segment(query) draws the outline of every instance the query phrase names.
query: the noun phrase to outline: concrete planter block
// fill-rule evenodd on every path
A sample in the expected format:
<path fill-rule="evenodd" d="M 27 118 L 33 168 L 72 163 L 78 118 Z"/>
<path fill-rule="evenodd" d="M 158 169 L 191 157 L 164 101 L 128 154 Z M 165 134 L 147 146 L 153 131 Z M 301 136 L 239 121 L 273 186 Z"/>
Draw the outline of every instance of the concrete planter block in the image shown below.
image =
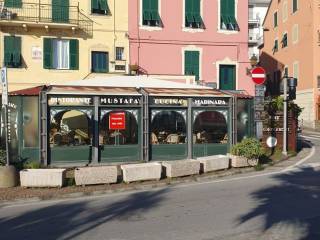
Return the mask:
<path fill-rule="evenodd" d="M 20 171 L 20 178 L 21 186 L 24 187 L 62 187 L 64 183 L 65 177 L 65 169 L 28 169 Z"/>
<path fill-rule="evenodd" d="M 161 176 L 162 167 L 160 163 L 143 163 L 141 164 L 135 164 L 121 165 L 122 172 L 123 176 L 123 181 L 127 183 L 137 181 L 158 180 L 160 180 Z"/>
<path fill-rule="evenodd" d="M 0 188 L 7 188 L 14 187 L 18 185 L 18 174 L 14 166 L 4 166 L 0 167 Z"/>
<path fill-rule="evenodd" d="M 206 173 L 208 172 L 221 170 L 228 169 L 230 164 L 230 159 L 228 156 L 224 155 L 217 155 L 213 156 L 210 156 L 197 158 L 197 162 L 198 160 L 200 163 L 201 168 L 201 172 Z"/>
<path fill-rule="evenodd" d="M 200 170 L 200 162 L 195 160 L 180 160 L 182 161 L 163 162 L 162 165 L 165 168 L 166 172 L 166 177 L 171 177 L 169 178 L 186 176 L 192 175 L 199 174 Z"/>
<path fill-rule="evenodd" d="M 231 155 L 229 155 L 231 159 L 231 166 L 235 168 L 248 167 L 250 167 L 257 166 L 258 162 L 258 160 L 256 159 L 247 159 L 246 157 Z"/>
<path fill-rule="evenodd" d="M 117 173 L 117 166 L 100 166 L 98 167 L 87 167 L 79 168 L 75 169 L 75 179 L 76 185 L 88 185 L 101 184 L 116 183 L 117 181 L 118 174 Z"/>

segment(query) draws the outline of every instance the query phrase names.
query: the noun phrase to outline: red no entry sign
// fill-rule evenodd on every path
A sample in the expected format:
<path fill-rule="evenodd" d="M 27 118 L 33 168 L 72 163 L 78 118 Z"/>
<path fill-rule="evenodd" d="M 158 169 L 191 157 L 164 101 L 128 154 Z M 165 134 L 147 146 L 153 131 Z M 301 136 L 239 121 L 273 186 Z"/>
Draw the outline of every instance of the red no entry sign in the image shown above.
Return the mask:
<path fill-rule="evenodd" d="M 253 69 L 251 73 L 253 82 L 258 85 L 260 85 L 264 84 L 264 83 L 266 79 L 266 72 L 264 68 L 260 67 L 257 67 Z"/>
<path fill-rule="evenodd" d="M 109 129 L 112 130 L 124 130 L 125 128 L 125 113 L 123 112 L 118 112 L 116 113 L 110 113 L 109 118 Z"/>

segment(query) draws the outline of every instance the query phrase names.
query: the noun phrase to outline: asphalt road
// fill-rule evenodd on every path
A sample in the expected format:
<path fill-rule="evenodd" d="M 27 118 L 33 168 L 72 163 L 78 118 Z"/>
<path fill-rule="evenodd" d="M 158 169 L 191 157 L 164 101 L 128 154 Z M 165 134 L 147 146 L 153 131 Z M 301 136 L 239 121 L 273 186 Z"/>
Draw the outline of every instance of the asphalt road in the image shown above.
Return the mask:
<path fill-rule="evenodd" d="M 217 181 L 188 184 L 142 192 L 136 192 L 86 198 L 32 203 L 10 206 L 0 206 L 0 240 L 73 239 L 96 240 L 100 239 L 113 240 L 223 240 L 231 239 L 260 240 L 293 240 L 297 239 L 314 240 L 320 240 L 320 168 L 305 167 L 299 170 L 274 174 L 266 174 L 262 171 L 260 176 L 244 175 L 226 178 Z M 320 134 L 309 133 L 307 137 L 316 146 L 314 155 L 307 160 L 311 163 L 320 163 Z"/>

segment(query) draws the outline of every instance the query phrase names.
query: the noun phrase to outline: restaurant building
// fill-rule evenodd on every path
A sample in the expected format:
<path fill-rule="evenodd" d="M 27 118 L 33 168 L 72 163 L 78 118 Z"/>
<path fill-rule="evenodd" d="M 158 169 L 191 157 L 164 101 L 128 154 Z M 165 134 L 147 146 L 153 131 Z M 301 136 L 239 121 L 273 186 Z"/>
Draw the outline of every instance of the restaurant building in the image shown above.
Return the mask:
<path fill-rule="evenodd" d="M 27 159 L 41 161 L 44 165 L 57 166 L 65 165 L 74 166 L 81 166 L 91 164 L 111 164 L 119 162 L 132 162 L 188 159 L 209 155 L 226 154 L 234 143 L 242 139 L 253 135 L 253 121 L 252 98 L 248 95 L 237 92 L 220 91 L 195 85 L 181 84 L 169 84 L 165 81 L 156 80 L 161 84 L 152 84 L 153 80 L 145 78 L 149 85 L 131 86 L 110 86 L 99 84 L 93 86 L 77 83 L 66 86 L 62 85 L 53 85 L 43 86 L 12 92 L 10 97 L 9 116 L 9 140 L 11 161 L 18 161 Z M 94 79 L 88 84 L 94 84 Z M 160 86 L 171 86 L 166 88 Z M 2 127 L 2 138 L 4 132 Z"/>

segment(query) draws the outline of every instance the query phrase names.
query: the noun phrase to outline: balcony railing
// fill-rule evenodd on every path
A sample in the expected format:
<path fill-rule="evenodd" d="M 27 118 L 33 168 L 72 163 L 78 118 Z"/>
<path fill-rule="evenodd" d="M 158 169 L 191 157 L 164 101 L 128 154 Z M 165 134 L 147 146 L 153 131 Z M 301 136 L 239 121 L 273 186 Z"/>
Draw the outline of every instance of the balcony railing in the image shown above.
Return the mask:
<path fill-rule="evenodd" d="M 9 23 L 34 23 L 38 24 L 63 27 L 64 26 L 83 31 L 85 33 L 91 36 L 93 29 L 93 21 L 85 15 L 80 11 L 79 6 L 61 5 L 57 5 L 45 3 L 41 3 L 41 1 L 35 2 L 22 2 L 22 6 L 6 6 L 5 1 L 0 1 L 0 24 Z"/>

